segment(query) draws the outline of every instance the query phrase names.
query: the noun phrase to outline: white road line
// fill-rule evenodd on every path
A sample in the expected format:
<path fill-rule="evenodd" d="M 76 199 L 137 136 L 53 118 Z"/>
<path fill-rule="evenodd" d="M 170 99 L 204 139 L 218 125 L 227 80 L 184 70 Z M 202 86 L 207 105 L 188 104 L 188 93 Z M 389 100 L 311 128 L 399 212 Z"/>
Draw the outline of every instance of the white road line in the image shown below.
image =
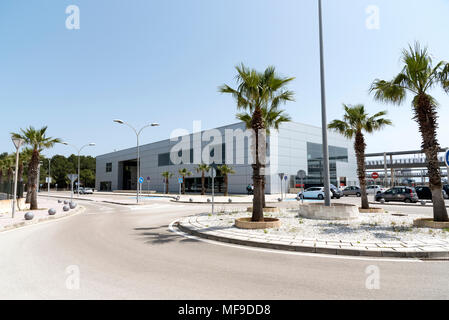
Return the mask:
<path fill-rule="evenodd" d="M 296 252 L 280 250 L 269 249 L 259 248 L 241 245 L 233 244 L 226 243 L 202 238 L 185 233 L 179 230 L 177 230 L 172 226 L 179 220 L 175 220 L 169 224 L 169 230 L 181 236 L 192 239 L 212 244 L 247 250 L 254 251 L 270 253 L 284 254 L 289 255 L 296 255 L 317 258 L 337 259 L 366 261 L 393 262 L 421 263 L 424 261 L 414 258 L 409 259 L 407 258 L 401 258 L 393 259 L 395 258 L 360 257 L 346 256 L 314 253 Z"/>

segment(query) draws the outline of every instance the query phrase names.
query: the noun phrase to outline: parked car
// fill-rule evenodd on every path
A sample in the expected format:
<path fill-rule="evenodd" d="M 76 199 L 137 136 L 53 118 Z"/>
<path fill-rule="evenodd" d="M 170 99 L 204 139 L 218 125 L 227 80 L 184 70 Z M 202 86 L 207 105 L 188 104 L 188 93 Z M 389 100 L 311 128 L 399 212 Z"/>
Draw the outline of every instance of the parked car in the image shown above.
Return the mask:
<path fill-rule="evenodd" d="M 298 194 L 299 199 L 302 195 L 304 199 L 316 199 L 323 200 L 325 197 L 324 187 L 312 187 L 307 189 L 303 192 L 298 193 Z"/>
<path fill-rule="evenodd" d="M 359 187 L 355 186 L 347 186 L 343 191 L 343 195 L 346 197 L 352 195 L 354 195 L 358 197 L 361 197 L 361 189 Z"/>
<path fill-rule="evenodd" d="M 330 184 L 330 190 L 332 194 L 332 198 L 340 199 L 343 195 L 343 192 L 334 185 L 332 184 Z"/>
<path fill-rule="evenodd" d="M 432 200 L 432 195 L 430 187 L 426 186 L 419 186 L 415 187 L 416 192 L 420 200 Z M 447 192 L 446 192 L 443 187 L 442 194 L 443 192 L 443 199 L 447 199 L 448 197 L 448 196 Z"/>
<path fill-rule="evenodd" d="M 92 188 L 88 188 L 80 187 L 79 189 L 79 194 L 93 194 L 93 190 Z M 74 190 L 75 194 L 76 192 L 77 194 L 78 190 Z"/>
<path fill-rule="evenodd" d="M 383 186 L 377 185 L 370 185 L 372 186 L 367 186 L 366 190 L 367 192 L 367 194 L 371 194 L 373 195 L 384 192 L 388 189 L 381 187 Z"/>
<path fill-rule="evenodd" d="M 387 202 L 392 201 L 396 201 L 408 203 L 415 203 L 419 201 L 419 199 L 415 189 L 411 187 L 393 187 L 382 193 L 376 194 L 375 199 L 375 201 L 380 201 L 383 199 Z"/>
<path fill-rule="evenodd" d="M 446 193 L 449 198 L 449 184 L 445 184 L 444 186 L 443 184 L 443 189 Z"/>

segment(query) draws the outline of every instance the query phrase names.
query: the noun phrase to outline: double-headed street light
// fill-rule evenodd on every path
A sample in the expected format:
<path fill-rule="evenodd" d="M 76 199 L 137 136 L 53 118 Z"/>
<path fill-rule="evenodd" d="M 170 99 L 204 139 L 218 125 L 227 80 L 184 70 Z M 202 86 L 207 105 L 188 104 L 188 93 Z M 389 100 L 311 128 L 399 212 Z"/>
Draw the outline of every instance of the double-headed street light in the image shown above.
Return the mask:
<path fill-rule="evenodd" d="M 19 156 L 19 150 L 22 145 L 23 145 L 24 141 L 23 139 L 14 137 L 13 136 L 12 141 L 16 149 L 16 159 L 15 170 L 14 189 L 13 193 L 12 210 L 12 218 L 14 218 L 15 212 L 15 205 L 17 198 L 17 190 L 18 176 Z"/>
<path fill-rule="evenodd" d="M 140 175 L 140 152 L 139 147 L 140 149 L 139 143 L 139 139 L 140 135 L 145 128 L 159 126 L 159 123 L 151 123 L 143 127 L 138 131 L 133 126 L 126 122 L 122 120 L 118 119 L 114 119 L 113 122 L 115 122 L 119 124 L 125 125 L 129 127 L 135 132 L 137 140 L 137 183 L 136 187 L 137 191 L 136 195 L 137 203 L 139 203 L 139 198 L 140 192 L 139 188 L 140 182 L 139 183 Z"/>
<path fill-rule="evenodd" d="M 70 144 L 66 142 L 62 142 L 62 144 L 67 145 L 73 147 L 77 151 L 78 163 L 78 174 L 77 193 L 79 198 L 79 189 L 81 180 L 80 177 L 80 154 L 82 150 L 86 147 L 91 146 L 96 146 L 95 142 L 94 144 L 93 142 L 82 146 L 83 147 L 79 148 L 77 146 Z"/>

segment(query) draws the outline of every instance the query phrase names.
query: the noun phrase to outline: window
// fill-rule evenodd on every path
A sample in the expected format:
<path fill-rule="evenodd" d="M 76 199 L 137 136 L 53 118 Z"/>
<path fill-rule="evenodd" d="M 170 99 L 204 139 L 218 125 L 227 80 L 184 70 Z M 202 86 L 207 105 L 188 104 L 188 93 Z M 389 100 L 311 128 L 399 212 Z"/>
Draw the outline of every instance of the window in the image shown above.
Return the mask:
<path fill-rule="evenodd" d="M 106 172 L 112 172 L 112 163 L 106 163 Z"/>

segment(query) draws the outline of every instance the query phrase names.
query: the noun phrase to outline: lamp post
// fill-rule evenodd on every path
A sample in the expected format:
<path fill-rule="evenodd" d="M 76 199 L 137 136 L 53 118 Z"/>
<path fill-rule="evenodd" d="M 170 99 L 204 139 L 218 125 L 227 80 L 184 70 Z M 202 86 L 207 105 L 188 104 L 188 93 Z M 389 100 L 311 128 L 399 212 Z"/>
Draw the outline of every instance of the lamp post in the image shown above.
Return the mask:
<path fill-rule="evenodd" d="M 77 146 L 70 144 L 66 142 L 62 142 L 62 144 L 66 145 L 71 146 L 77 151 L 78 165 L 78 176 L 77 189 L 77 193 L 78 197 L 80 196 L 79 192 L 80 182 L 80 154 L 82 150 L 86 147 L 90 146 L 94 146 L 97 144 L 93 143 L 94 142 L 81 146 L 83 147 L 79 148 Z"/>
<path fill-rule="evenodd" d="M 51 172 L 51 158 L 49 158 L 48 161 L 49 166 L 48 167 L 48 183 L 47 181 L 48 187 L 48 196 L 50 196 L 50 188 Z"/>
<path fill-rule="evenodd" d="M 328 148 L 327 125 L 326 105 L 325 90 L 324 54 L 323 43 L 323 34 L 322 11 L 322 1 L 318 0 L 319 22 L 319 31 L 320 53 L 320 62 L 321 84 L 321 103 L 322 125 L 322 139 L 323 157 L 324 159 L 323 164 L 324 180 L 325 202 L 325 206 L 330 206 L 330 183 L 329 160 Z"/>
<path fill-rule="evenodd" d="M 40 169 L 42 164 L 43 164 L 41 160 L 38 165 L 38 170 L 37 185 L 37 191 L 39 194 L 40 190 Z"/>
<path fill-rule="evenodd" d="M 137 182 L 136 187 L 137 191 L 136 195 L 137 203 L 139 203 L 139 189 L 140 181 L 139 183 L 140 173 L 140 148 L 139 141 L 140 135 L 145 128 L 159 126 L 159 124 L 157 123 L 151 123 L 142 127 L 138 132 L 133 126 L 126 122 L 122 120 L 118 119 L 114 119 L 113 122 L 115 122 L 119 124 L 125 125 L 129 127 L 135 132 L 137 141 Z"/>
<path fill-rule="evenodd" d="M 19 138 L 12 138 L 12 141 L 16 149 L 16 160 L 15 169 L 14 188 L 13 194 L 12 209 L 12 218 L 14 218 L 15 212 L 15 206 L 17 195 L 17 187 L 19 158 L 19 150 L 22 145 L 24 142 L 24 140 Z"/>

